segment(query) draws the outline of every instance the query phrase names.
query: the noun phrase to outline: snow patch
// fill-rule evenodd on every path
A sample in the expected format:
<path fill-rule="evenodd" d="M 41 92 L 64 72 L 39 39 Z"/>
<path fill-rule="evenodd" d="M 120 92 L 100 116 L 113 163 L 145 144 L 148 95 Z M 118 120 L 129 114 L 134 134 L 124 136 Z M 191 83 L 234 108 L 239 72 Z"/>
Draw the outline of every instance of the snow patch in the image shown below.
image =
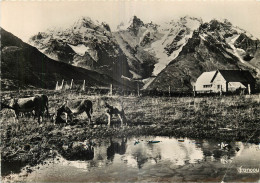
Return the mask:
<path fill-rule="evenodd" d="M 147 51 L 152 52 L 156 55 L 154 56 L 158 58 L 158 62 L 155 66 L 153 73 L 153 75 L 157 75 L 173 60 L 178 56 L 181 51 L 183 47 L 187 42 L 190 37 L 191 39 L 194 30 L 198 29 L 201 23 L 199 20 L 187 18 L 185 21 L 181 21 L 177 22 L 172 21 L 168 23 L 166 23 L 161 27 L 160 28 L 163 34 L 164 34 L 163 38 L 159 40 L 152 43 L 151 48 L 144 49 Z M 180 48 L 172 52 L 172 54 L 168 56 L 164 48 L 168 45 L 171 44 L 174 39 L 182 29 L 184 29 L 190 33 L 186 35 L 177 43 L 177 45 L 181 45 Z"/>
<path fill-rule="evenodd" d="M 131 78 L 135 79 L 139 79 L 142 78 L 142 77 L 133 71 L 131 70 L 128 71 L 134 76 Z"/>
<path fill-rule="evenodd" d="M 146 84 L 142 87 L 142 90 L 147 89 L 148 86 L 153 82 L 156 77 L 151 77 L 146 79 L 144 79 L 143 82 L 144 83 Z"/>
<path fill-rule="evenodd" d="M 149 29 L 147 29 L 140 38 L 139 43 L 140 44 L 143 40 L 145 36 L 149 33 Z"/>
<path fill-rule="evenodd" d="M 206 38 L 204 37 L 208 36 L 204 33 L 201 35 L 199 35 L 202 40 L 206 41 Z"/>
<path fill-rule="evenodd" d="M 132 79 L 123 75 L 121 75 L 121 79 L 125 79 L 126 80 L 131 81 Z"/>
<path fill-rule="evenodd" d="M 78 55 L 83 56 L 87 53 L 93 60 L 97 62 L 98 60 L 97 51 L 89 48 L 90 47 L 86 47 L 84 44 L 80 44 L 76 46 L 75 46 L 68 44 Z"/>
<path fill-rule="evenodd" d="M 241 54 L 241 49 L 238 50 L 234 45 L 235 42 L 240 35 L 235 35 L 237 36 L 232 37 L 229 43 L 228 43 L 231 48 L 232 48 L 233 52 L 234 55 L 238 58 L 240 62 L 245 63 L 245 62 L 241 56 L 240 57 L 239 51 Z"/>
<path fill-rule="evenodd" d="M 86 51 L 87 53 L 89 49 L 89 47 L 84 46 L 86 45 L 80 44 L 76 46 L 75 46 L 68 44 L 78 55 L 83 56 L 84 56 Z"/>

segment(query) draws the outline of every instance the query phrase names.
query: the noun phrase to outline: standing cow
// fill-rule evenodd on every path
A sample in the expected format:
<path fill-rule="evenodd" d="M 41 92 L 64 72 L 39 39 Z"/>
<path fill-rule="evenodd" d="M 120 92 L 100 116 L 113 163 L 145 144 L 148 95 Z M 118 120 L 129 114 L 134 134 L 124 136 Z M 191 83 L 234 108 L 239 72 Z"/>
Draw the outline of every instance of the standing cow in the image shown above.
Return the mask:
<path fill-rule="evenodd" d="M 128 123 L 127 122 L 125 115 L 124 110 L 122 106 L 123 105 L 113 105 L 113 106 L 109 104 L 106 101 L 105 103 L 105 114 L 107 115 L 108 119 L 108 126 L 110 126 L 111 120 L 111 119 L 113 116 L 114 115 L 118 116 L 121 122 L 121 127 L 124 123 Z"/>
<path fill-rule="evenodd" d="M 34 111 L 35 115 L 38 119 L 38 123 L 40 123 L 40 117 L 44 118 L 43 117 L 44 112 L 46 109 L 47 113 L 47 116 L 49 116 L 48 105 L 48 97 L 45 95 L 37 95 L 34 97 L 32 97 L 15 99 L 13 104 L 12 107 L 14 109 L 16 116 L 17 120 L 19 117 L 19 113 L 21 112 L 25 113 Z"/>

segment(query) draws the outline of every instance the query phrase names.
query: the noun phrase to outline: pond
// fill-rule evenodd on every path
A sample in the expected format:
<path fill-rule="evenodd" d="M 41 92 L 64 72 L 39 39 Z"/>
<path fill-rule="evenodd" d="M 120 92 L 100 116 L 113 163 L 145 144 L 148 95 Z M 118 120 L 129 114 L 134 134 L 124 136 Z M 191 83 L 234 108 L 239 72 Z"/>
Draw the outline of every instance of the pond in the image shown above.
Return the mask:
<path fill-rule="evenodd" d="M 137 138 L 113 138 L 102 141 L 94 140 L 95 144 L 88 151 L 87 157 L 83 160 L 72 159 L 60 154 L 53 158 L 46 160 L 45 163 L 30 168 L 26 167 L 19 173 L 14 173 L 3 178 L 3 180 L 25 181 L 38 182 L 185 182 L 203 181 L 222 182 L 231 182 L 244 181 L 248 182 L 259 181 L 260 149 L 259 144 L 254 144 L 238 142 L 224 143 L 214 141 L 190 139 L 186 138 L 182 139 L 163 137 L 141 136 Z M 150 140 L 154 140 L 149 143 Z"/>

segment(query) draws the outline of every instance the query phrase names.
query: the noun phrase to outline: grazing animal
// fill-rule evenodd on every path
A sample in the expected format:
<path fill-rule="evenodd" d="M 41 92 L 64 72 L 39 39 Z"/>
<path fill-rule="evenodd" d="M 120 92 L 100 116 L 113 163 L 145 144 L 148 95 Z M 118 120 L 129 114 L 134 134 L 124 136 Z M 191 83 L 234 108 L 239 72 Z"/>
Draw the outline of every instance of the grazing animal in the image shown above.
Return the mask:
<path fill-rule="evenodd" d="M 117 107 L 109 105 L 106 101 L 105 103 L 105 106 L 106 114 L 108 118 L 108 126 L 110 126 L 111 119 L 113 115 L 117 115 L 119 118 L 121 122 L 121 126 L 122 126 L 125 120 L 126 123 L 126 119 L 125 114 L 123 108 L 124 107 Z"/>
<path fill-rule="evenodd" d="M 43 117 L 43 115 L 46 108 L 47 114 L 47 116 L 49 116 L 48 105 L 48 97 L 45 95 L 37 95 L 34 97 L 32 97 L 15 99 L 12 107 L 14 108 L 17 120 L 19 117 L 19 113 L 23 112 L 24 113 L 31 113 L 34 111 L 35 116 L 34 117 L 38 116 L 38 123 L 40 123 L 40 117 L 44 118 Z"/>
<path fill-rule="evenodd" d="M 93 112 L 93 106 L 92 101 L 84 99 L 86 100 L 79 100 L 71 102 L 67 102 L 60 107 L 57 111 L 56 120 L 56 122 L 61 121 L 61 116 L 64 112 L 66 116 L 66 124 L 68 121 L 68 116 L 70 119 L 70 121 L 73 121 L 73 117 L 74 115 L 78 115 L 84 112 L 86 112 L 87 115 L 89 120 L 89 125 L 91 122 L 91 115 Z"/>

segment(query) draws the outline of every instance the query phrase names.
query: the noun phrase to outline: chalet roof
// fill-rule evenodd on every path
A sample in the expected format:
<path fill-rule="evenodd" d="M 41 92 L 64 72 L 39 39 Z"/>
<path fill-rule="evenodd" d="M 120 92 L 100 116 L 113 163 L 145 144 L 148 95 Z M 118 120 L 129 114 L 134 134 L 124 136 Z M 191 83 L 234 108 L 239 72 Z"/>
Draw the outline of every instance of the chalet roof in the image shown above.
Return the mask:
<path fill-rule="evenodd" d="M 211 81 L 212 82 L 213 82 L 218 72 L 222 75 L 227 82 L 238 82 L 245 83 L 243 82 L 250 83 L 255 82 L 255 79 L 254 78 L 249 71 L 243 70 L 218 70 L 215 74 Z"/>
<path fill-rule="evenodd" d="M 216 72 L 217 71 L 213 71 L 209 72 L 203 72 L 198 78 L 196 82 L 196 84 L 211 84 L 211 81 L 214 76 Z"/>

